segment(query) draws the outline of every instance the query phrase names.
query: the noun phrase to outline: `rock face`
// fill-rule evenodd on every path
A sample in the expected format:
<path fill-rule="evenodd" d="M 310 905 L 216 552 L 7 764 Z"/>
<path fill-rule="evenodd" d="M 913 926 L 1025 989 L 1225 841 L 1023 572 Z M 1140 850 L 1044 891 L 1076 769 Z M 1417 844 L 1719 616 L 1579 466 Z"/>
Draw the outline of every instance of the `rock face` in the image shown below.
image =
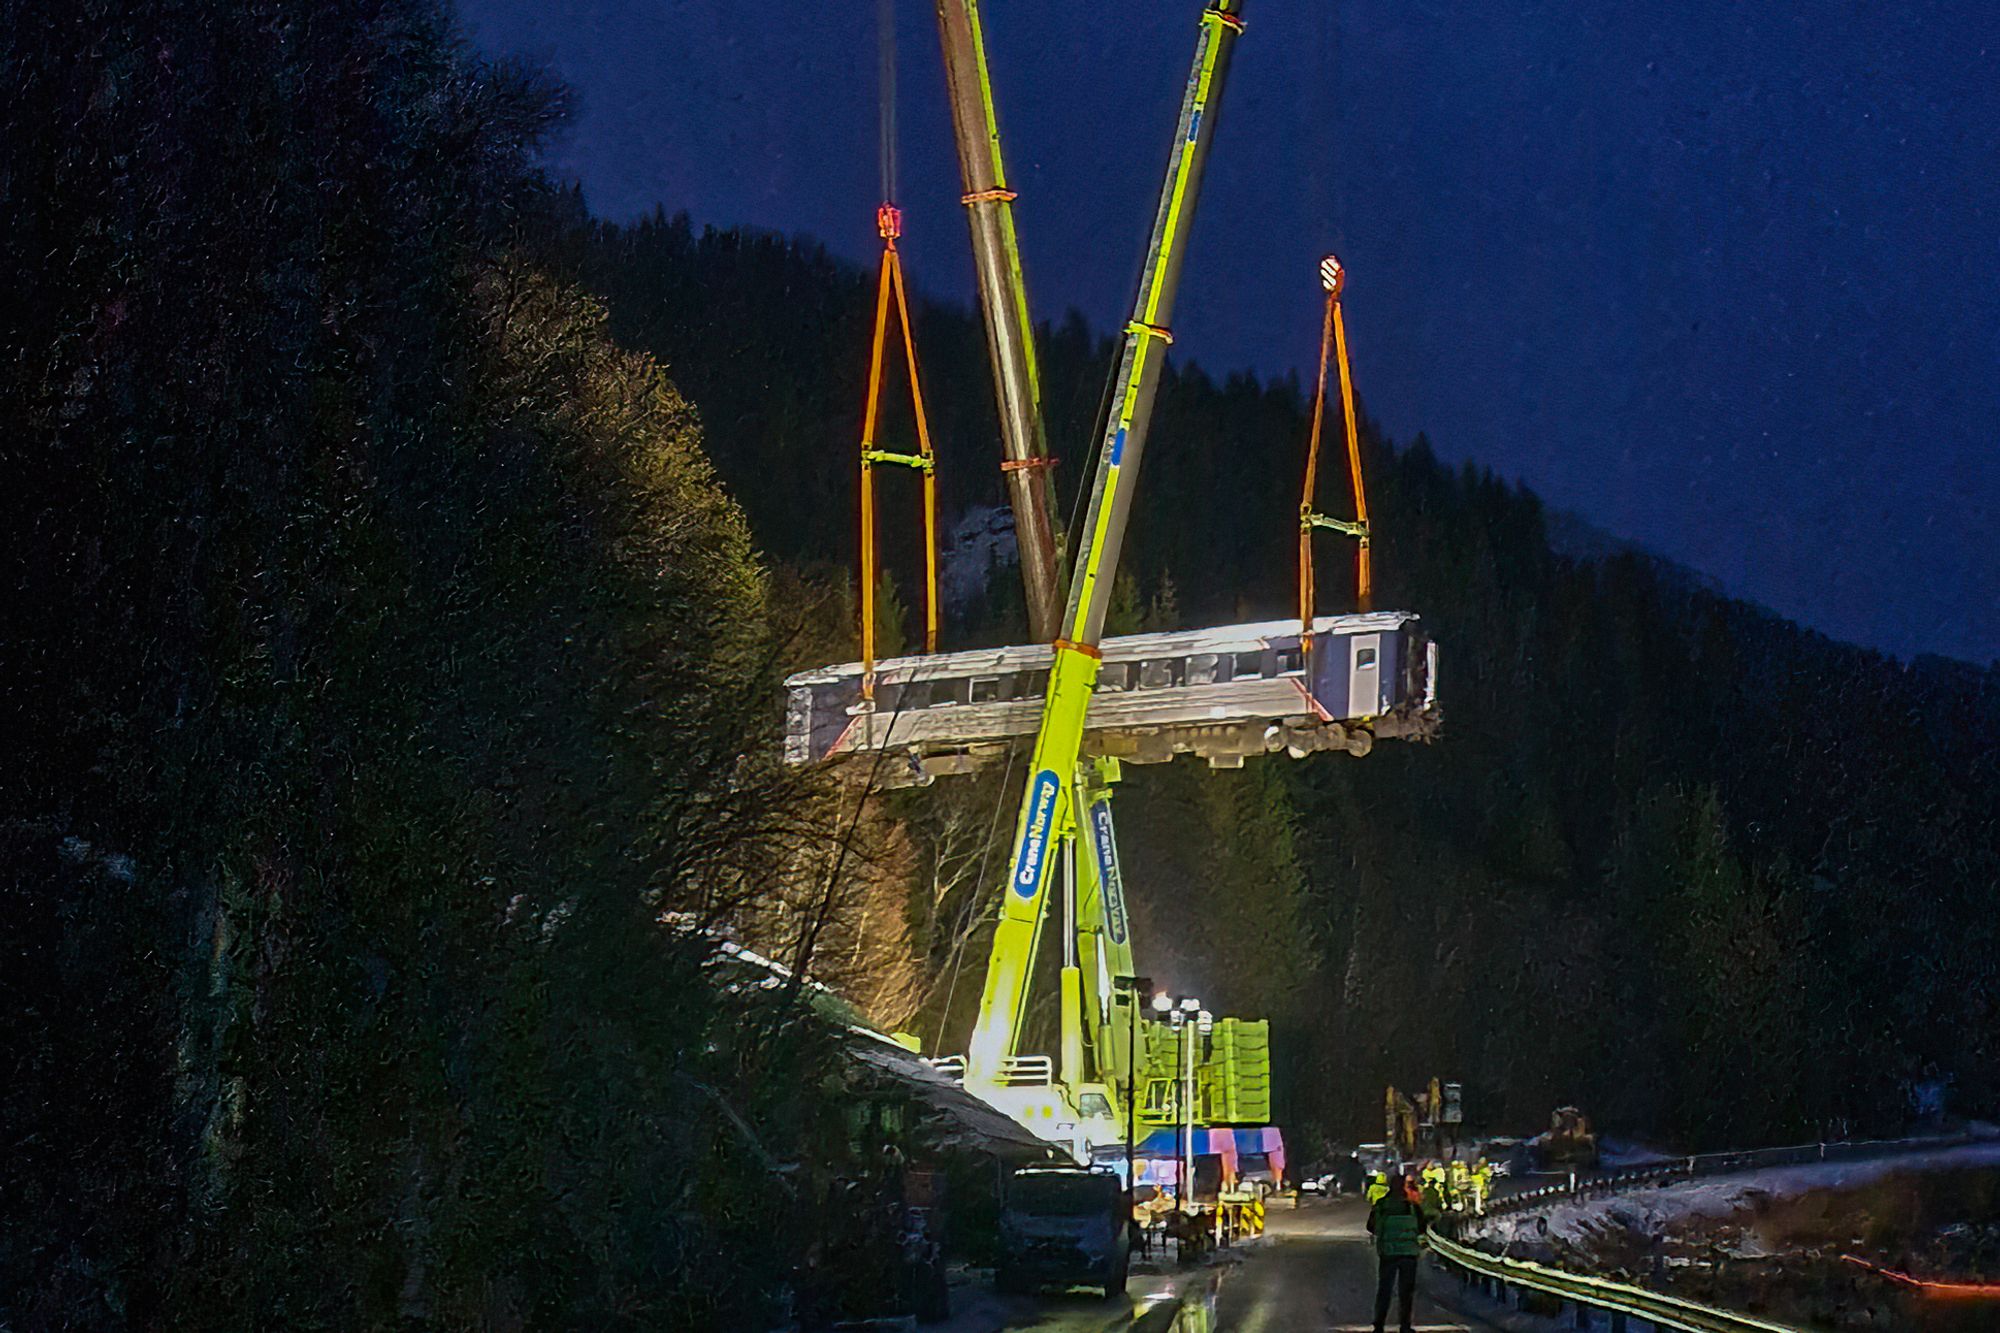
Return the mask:
<path fill-rule="evenodd" d="M 984 596 L 995 570 L 1019 564 L 1012 511 L 1004 506 L 971 505 L 947 534 L 941 555 L 940 594 L 945 605 L 954 613 L 960 613 Z"/>

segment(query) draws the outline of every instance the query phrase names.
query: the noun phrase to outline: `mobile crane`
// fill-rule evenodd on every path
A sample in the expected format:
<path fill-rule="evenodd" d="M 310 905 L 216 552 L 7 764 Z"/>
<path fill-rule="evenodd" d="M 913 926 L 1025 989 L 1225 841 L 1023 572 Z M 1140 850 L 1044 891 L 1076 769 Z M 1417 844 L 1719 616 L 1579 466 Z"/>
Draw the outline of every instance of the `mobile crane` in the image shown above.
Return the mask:
<path fill-rule="evenodd" d="M 1098 672 L 1102 631 L 1167 344 L 1177 284 L 1233 46 L 1242 29 L 1240 0 L 1214 0 L 1204 11 L 1131 320 L 1127 325 L 1062 616 L 1035 631 L 1055 644 L 982 999 L 965 1062 L 965 1084 L 1050 1137 L 1069 1137 L 1085 1158 L 1091 1145 L 1122 1142 L 1127 1132 L 1117 1111 L 1117 1072 L 1131 1070 L 1140 1057 L 1127 1036 L 1138 1024 L 1118 1021 L 1108 978 L 1132 975 L 1132 954 L 1109 802 L 1116 761 L 1081 762 L 1084 725 Z M 1008 395 L 1032 402 L 1036 391 L 1024 298 L 976 12 L 973 0 L 939 0 L 940 25 L 973 232 L 1012 476 L 1040 482 L 1039 411 L 1009 411 Z M 1061 1075 L 1053 1081 L 1023 1080 L 1016 1055 L 1026 994 L 1058 848 L 1066 864 L 1083 861 L 1063 939 Z M 1053 529 L 1039 525 L 1017 521 L 1031 608 L 1055 578 Z M 1089 832 L 1090 856 L 1073 857 L 1078 830 Z M 1025 485 L 1013 484 L 1018 516 Z M 1031 552 L 1047 532 L 1049 547 Z"/>
<path fill-rule="evenodd" d="M 1367 598 L 1367 528 L 1343 346 L 1339 357 L 1358 512 L 1353 524 L 1316 513 L 1311 503 L 1329 346 L 1340 345 L 1338 261 L 1321 265 L 1329 299 L 1301 520 L 1301 625 L 1287 637 L 1275 623 L 1104 641 L 1101 634 L 1169 331 L 1179 271 L 1240 16 L 1241 0 L 1211 0 L 1203 14 L 1139 287 L 1110 392 L 1087 511 L 1065 600 L 1028 310 L 976 0 L 935 0 L 1003 438 L 1003 467 L 1016 517 L 1031 630 L 1044 648 L 989 650 L 834 667 L 788 680 L 787 759 L 797 763 L 868 751 L 897 751 L 919 785 L 941 772 L 966 772 L 1008 735 L 1036 736 L 975 1031 L 960 1068 L 968 1087 L 1084 1160 L 1170 1122 L 1259 1123 L 1269 1118 L 1267 1024 L 1201 1016 L 1202 1058 L 1165 1023 L 1144 1020 L 1110 805 L 1119 759 L 1156 763 L 1185 748 L 1232 768 L 1248 750 L 1284 749 L 1295 757 L 1330 747 L 1365 755 L 1375 734 L 1427 736 L 1435 725 L 1435 647 L 1409 632 L 1408 612 L 1321 620 L 1312 613 L 1311 533 L 1327 526 L 1361 541 L 1360 596 Z M 1059 1063 L 1017 1052 L 1030 974 L 1057 866 L 1064 876 Z M 1221 696 L 1206 689 L 1266 691 L 1228 700 L 1278 723 L 1193 723 L 1226 716 Z M 1198 694 L 1203 700 L 1170 741 L 1160 735 L 1189 704 L 1166 697 Z M 1268 1126 L 1248 1151 L 1263 1157 L 1279 1145 Z M 1118 706 L 1091 711 L 1101 675 Z M 893 274 L 893 232 L 886 230 L 885 274 Z M 1304 668 L 1324 657 L 1328 681 Z M 878 360 L 885 301 L 878 297 Z M 878 665 L 889 683 L 874 693 Z M 1218 676 L 1218 647 L 1231 649 Z"/>

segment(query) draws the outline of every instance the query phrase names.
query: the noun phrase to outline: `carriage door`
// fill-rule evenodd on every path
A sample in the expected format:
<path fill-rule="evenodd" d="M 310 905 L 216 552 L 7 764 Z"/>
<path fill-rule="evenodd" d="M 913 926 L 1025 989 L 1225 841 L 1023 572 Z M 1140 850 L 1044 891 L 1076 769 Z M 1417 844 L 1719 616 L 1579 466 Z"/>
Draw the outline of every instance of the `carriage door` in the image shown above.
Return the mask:
<path fill-rule="evenodd" d="M 1350 645 L 1348 718 L 1373 717 L 1381 712 L 1381 634 L 1354 635 L 1348 641 Z"/>

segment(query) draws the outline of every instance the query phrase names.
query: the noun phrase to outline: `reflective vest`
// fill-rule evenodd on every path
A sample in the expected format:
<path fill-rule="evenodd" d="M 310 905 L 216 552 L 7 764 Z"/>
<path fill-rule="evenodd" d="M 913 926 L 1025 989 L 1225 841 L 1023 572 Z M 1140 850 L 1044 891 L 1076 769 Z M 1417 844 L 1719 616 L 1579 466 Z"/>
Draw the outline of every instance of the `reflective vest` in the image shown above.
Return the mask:
<path fill-rule="evenodd" d="M 1371 1210 L 1369 1224 L 1378 1254 L 1386 1258 L 1414 1257 L 1420 1252 L 1420 1241 L 1425 1225 L 1424 1216 L 1417 1206 L 1402 1198 L 1385 1198 Z"/>

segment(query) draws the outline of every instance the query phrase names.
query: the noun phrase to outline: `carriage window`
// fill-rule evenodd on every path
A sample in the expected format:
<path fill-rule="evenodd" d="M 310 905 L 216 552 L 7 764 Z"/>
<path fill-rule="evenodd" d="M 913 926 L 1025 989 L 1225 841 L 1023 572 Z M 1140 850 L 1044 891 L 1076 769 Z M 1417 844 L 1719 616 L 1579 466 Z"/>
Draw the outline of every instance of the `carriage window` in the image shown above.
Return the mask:
<path fill-rule="evenodd" d="M 1181 663 L 1176 659 L 1157 659 L 1140 663 L 1140 689 L 1168 688 L 1177 684 Z"/>
<path fill-rule="evenodd" d="M 1303 669 L 1303 661 L 1301 651 L 1298 647 L 1276 649 L 1275 656 L 1276 675 L 1300 674 Z"/>
<path fill-rule="evenodd" d="M 941 707 L 964 703 L 967 701 L 969 681 L 963 678 L 934 681 L 930 707 Z"/>
<path fill-rule="evenodd" d="M 1355 657 L 1355 665 L 1357 669 L 1365 669 L 1374 667 L 1377 663 L 1377 649 L 1373 647 L 1358 648 Z"/>
<path fill-rule="evenodd" d="M 1004 682 L 1011 684 L 1010 678 L 995 676 L 973 678 L 970 683 L 970 702 L 975 705 L 996 702 L 1008 696 L 1002 687 Z"/>
<path fill-rule="evenodd" d="M 1196 654 L 1187 659 L 1186 668 L 1186 683 L 1191 686 L 1215 683 L 1218 678 L 1218 665 L 1222 660 L 1215 654 Z M 1227 680 L 1226 669 L 1222 679 Z"/>
<path fill-rule="evenodd" d="M 919 710 L 929 707 L 932 701 L 932 683 L 928 681 L 914 681 L 901 686 L 897 689 L 893 709 L 904 711 Z"/>
<path fill-rule="evenodd" d="M 1131 667 L 1129 663 L 1104 663 L 1100 670 L 1096 687 L 1099 692 L 1123 692 L 1130 688 L 1130 675 Z"/>
<path fill-rule="evenodd" d="M 1025 698 L 1041 698 L 1047 694 L 1050 672 L 1045 669 L 1024 674 L 1024 682 L 1020 697 Z"/>
<path fill-rule="evenodd" d="M 1262 676 L 1263 656 L 1262 651 L 1249 651 L 1234 654 L 1233 669 L 1230 679 L 1237 680 L 1257 679 Z"/>

